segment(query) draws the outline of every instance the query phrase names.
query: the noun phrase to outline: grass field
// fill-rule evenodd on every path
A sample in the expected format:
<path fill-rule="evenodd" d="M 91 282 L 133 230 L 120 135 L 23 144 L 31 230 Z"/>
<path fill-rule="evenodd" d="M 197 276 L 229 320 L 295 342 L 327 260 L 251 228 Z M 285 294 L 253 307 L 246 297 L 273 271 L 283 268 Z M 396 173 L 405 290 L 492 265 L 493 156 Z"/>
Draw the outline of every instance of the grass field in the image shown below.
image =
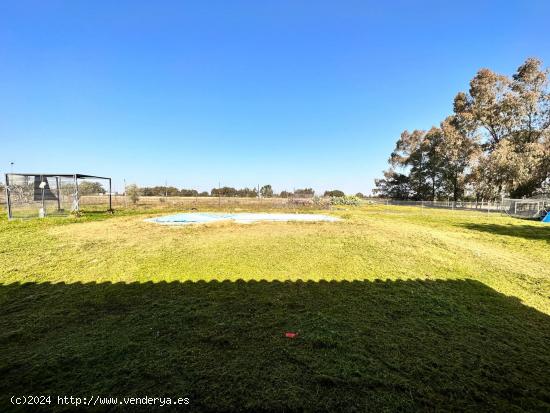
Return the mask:
<path fill-rule="evenodd" d="M 143 222 L 152 212 L 127 210 L 110 215 L 90 214 L 80 218 L 56 218 L 18 222 L 0 221 L 0 411 L 12 409 L 7 396 L 23 394 L 190 397 L 193 410 L 278 411 L 550 411 L 550 225 L 482 213 L 401 207 L 365 206 L 328 212 L 344 219 L 336 223 L 258 223 L 250 225 L 223 223 L 196 226 L 168 227 Z M 296 339 L 284 338 L 286 330 L 300 333 Z"/>

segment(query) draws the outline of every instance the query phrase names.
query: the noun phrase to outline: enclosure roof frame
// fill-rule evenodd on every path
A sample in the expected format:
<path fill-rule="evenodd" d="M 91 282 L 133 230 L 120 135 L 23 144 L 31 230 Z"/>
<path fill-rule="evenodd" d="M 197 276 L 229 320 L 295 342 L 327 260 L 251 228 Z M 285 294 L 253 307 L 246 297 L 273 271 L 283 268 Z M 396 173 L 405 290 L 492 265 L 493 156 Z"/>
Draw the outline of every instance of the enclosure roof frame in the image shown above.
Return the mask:
<path fill-rule="evenodd" d="M 98 179 L 107 180 L 109 184 L 109 190 L 108 194 L 109 206 L 108 212 L 114 213 L 112 206 L 112 178 L 85 174 L 63 174 L 41 173 L 20 173 L 12 172 L 10 173 L 5 173 L 5 180 L 6 184 L 5 188 L 7 209 L 8 220 L 13 219 L 12 212 L 10 184 L 11 178 L 14 176 L 18 176 L 29 177 L 33 176 L 57 178 L 69 178 L 74 179 L 76 190 L 76 194 L 77 202 L 76 211 L 79 212 L 79 206 L 78 204 L 79 198 L 78 179 Z M 44 198 L 42 202 L 44 205 Z"/>
<path fill-rule="evenodd" d="M 96 179 L 103 179 L 107 180 L 111 179 L 110 177 L 106 177 L 84 174 L 63 174 L 41 173 L 22 173 L 14 172 L 12 173 L 7 173 L 6 175 L 32 176 L 58 177 L 71 178 L 75 178 L 85 179 L 89 178 Z"/>

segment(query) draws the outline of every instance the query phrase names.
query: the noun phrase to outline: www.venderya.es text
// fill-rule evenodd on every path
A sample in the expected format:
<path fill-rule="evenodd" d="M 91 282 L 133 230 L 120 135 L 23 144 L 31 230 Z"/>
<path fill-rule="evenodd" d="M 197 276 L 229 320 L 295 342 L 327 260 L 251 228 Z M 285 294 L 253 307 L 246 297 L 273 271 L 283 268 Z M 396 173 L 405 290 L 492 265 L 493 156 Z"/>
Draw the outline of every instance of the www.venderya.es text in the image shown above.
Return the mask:
<path fill-rule="evenodd" d="M 37 406 L 52 405 L 81 406 L 133 405 L 166 406 L 183 405 L 190 405 L 190 399 L 187 397 L 153 397 L 149 396 L 137 397 L 120 397 L 92 395 L 88 396 L 70 396 L 32 395 L 14 396 L 9 399 L 13 405 L 33 405 Z"/>

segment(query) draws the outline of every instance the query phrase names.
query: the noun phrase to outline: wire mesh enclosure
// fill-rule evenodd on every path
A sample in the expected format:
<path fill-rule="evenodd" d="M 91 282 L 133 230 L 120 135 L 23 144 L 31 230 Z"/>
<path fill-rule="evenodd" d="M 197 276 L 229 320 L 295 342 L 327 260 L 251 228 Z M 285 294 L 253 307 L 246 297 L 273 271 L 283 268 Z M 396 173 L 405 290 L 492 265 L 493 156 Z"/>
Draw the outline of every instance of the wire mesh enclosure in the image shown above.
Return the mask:
<path fill-rule="evenodd" d="M 512 199 L 506 198 L 494 201 L 453 201 L 449 200 L 445 201 L 422 201 L 402 200 L 384 199 L 381 198 L 377 199 L 370 199 L 368 202 L 385 204 L 386 205 L 413 206 L 427 208 L 438 208 L 456 210 L 469 210 L 481 212 L 486 212 L 503 213 L 514 217 L 523 218 L 535 219 L 543 217 L 550 211 L 550 198 Z"/>
<path fill-rule="evenodd" d="M 502 200 L 501 210 L 509 215 L 527 218 L 539 218 L 545 216 L 548 211 L 550 211 L 550 199 L 539 199 L 535 198 L 531 199 L 505 199 Z"/>
<path fill-rule="evenodd" d="M 77 213 L 83 211 L 112 211 L 111 188 L 111 178 L 79 174 L 41 174 L 11 173 L 5 175 L 6 186 L 5 193 L 8 217 L 9 219 L 42 217 L 49 216 L 65 216 L 71 213 Z"/>

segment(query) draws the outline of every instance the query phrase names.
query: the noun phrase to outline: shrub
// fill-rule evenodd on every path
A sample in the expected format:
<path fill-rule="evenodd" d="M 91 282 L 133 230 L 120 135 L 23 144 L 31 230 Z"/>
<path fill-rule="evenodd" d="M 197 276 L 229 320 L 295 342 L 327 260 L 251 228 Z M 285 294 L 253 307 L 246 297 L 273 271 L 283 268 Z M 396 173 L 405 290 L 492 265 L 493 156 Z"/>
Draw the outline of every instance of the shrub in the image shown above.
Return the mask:
<path fill-rule="evenodd" d="M 309 198 L 310 199 L 298 198 L 289 198 L 287 202 L 288 205 L 301 206 L 312 206 L 315 204 L 314 203 L 313 199 Z"/>
<path fill-rule="evenodd" d="M 359 206 L 361 202 L 359 198 L 356 196 L 345 196 L 341 197 L 331 197 L 330 201 L 331 205 L 340 205 L 355 206 Z"/>
<path fill-rule="evenodd" d="M 330 201 L 317 196 L 314 196 L 313 201 L 313 203 L 317 208 L 322 209 L 329 209 L 331 204 L 330 205 Z"/>
<path fill-rule="evenodd" d="M 126 187 L 126 196 L 130 199 L 133 204 L 136 204 L 139 200 L 140 192 L 140 188 L 135 184 L 131 184 Z"/>

